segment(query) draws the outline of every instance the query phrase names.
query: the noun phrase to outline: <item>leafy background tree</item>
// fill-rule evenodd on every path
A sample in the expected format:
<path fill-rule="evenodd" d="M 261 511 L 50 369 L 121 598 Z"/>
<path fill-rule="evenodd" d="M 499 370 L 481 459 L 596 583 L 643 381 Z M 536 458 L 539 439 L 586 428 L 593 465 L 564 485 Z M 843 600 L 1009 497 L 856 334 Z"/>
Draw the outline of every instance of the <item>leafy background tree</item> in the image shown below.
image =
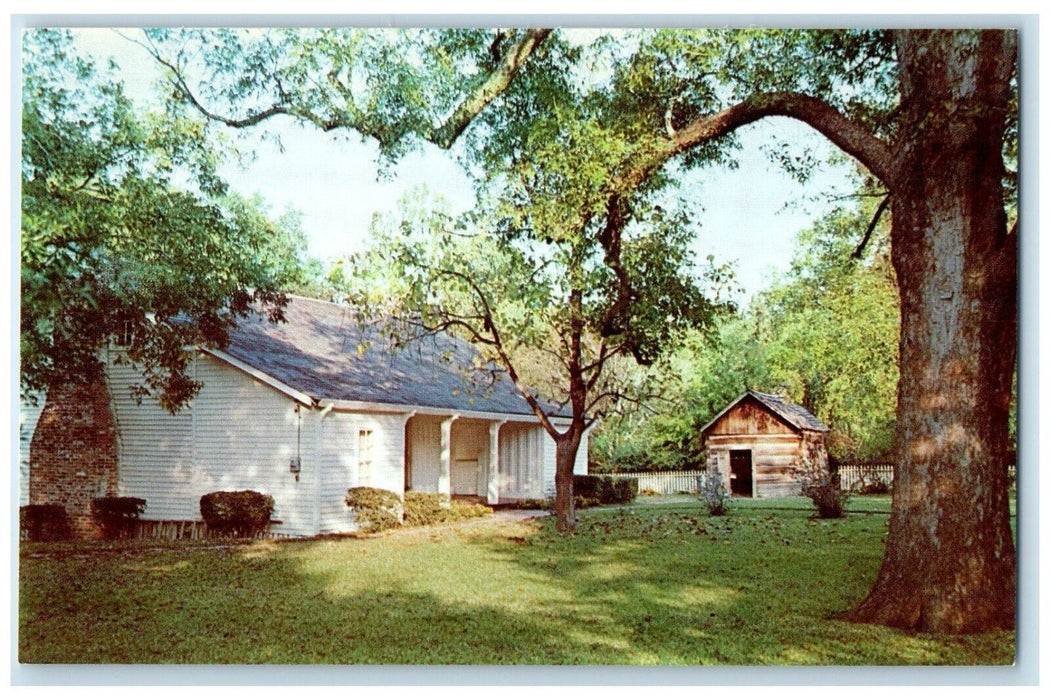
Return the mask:
<path fill-rule="evenodd" d="M 99 353 L 114 335 L 129 339 L 128 358 L 145 373 L 137 393 L 152 393 L 171 411 L 188 401 L 199 386 L 186 372 L 190 356 L 186 346 L 224 346 L 227 327 L 256 304 L 280 319 L 285 287 L 302 277 L 300 263 L 306 244 L 294 214 L 272 220 L 260 201 L 231 194 L 217 172 L 225 153 L 212 147 L 205 121 L 168 112 L 146 113 L 125 95 L 115 66 L 98 66 L 78 54 L 67 31 L 34 30 L 26 32 L 23 57 L 21 287 L 21 384 L 24 395 L 44 392 L 56 383 L 91 384 L 104 370 Z"/>
<path fill-rule="evenodd" d="M 891 459 L 893 450 L 898 369 L 899 304 L 893 270 L 889 262 L 885 236 L 880 236 L 865 260 L 855 260 L 851 254 L 870 212 L 837 212 L 799 236 L 801 250 L 785 280 L 757 298 L 753 305 L 759 332 L 765 340 L 772 381 L 795 400 L 811 408 L 833 429 L 829 439 L 829 454 L 840 461 Z"/>
<path fill-rule="evenodd" d="M 569 499 L 558 513 L 560 527 L 571 528 L 574 523 L 570 478 L 582 434 L 617 401 L 641 401 L 622 368 L 651 361 L 688 328 L 705 328 L 725 305 L 713 300 L 725 270 L 696 267 L 685 244 L 692 233 L 684 216 L 666 216 L 655 210 L 626 233 L 618 261 L 632 278 L 631 333 L 603 337 L 602 327 L 623 293 L 618 279 L 610 270 L 598 240 L 566 225 L 565 218 L 553 215 L 551 203 L 522 205 L 523 197 L 496 199 L 458 223 L 440 211 L 440 204 L 419 193 L 405 199 L 399 213 L 377 217 L 372 227 L 374 244 L 367 253 L 349 260 L 348 298 L 369 317 L 391 319 L 386 329 L 404 344 L 441 332 L 457 333 L 480 350 L 480 370 L 489 362 L 509 374 L 558 447 L 559 494 Z M 547 399 L 572 418 L 569 426 L 555 425 Z"/>
<path fill-rule="evenodd" d="M 829 455 L 839 461 L 892 459 L 897 383 L 897 347 L 899 309 L 892 269 L 889 264 L 885 230 L 879 231 L 858 260 L 852 255 L 873 213 L 871 207 L 840 209 L 798 235 L 798 249 L 788 273 L 754 298 L 748 309 L 721 320 L 716 335 L 692 335 L 647 377 L 659 399 L 648 412 L 629 406 L 598 428 L 592 442 L 595 467 L 608 470 L 695 469 L 703 466 L 699 430 L 727 405 L 748 389 L 784 394 L 808 408 L 831 427 Z"/>

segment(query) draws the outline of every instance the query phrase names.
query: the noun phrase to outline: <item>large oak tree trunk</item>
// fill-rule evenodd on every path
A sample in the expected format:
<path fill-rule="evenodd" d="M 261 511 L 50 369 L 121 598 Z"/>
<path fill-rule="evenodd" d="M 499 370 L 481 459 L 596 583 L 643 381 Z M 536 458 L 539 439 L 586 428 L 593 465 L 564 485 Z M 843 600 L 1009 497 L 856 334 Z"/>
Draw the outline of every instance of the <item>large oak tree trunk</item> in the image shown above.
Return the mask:
<path fill-rule="evenodd" d="M 849 619 L 911 629 L 956 633 L 1012 628 L 1015 624 L 1016 554 L 1011 532 L 1007 491 L 1008 413 L 1016 351 L 1016 297 L 1017 235 L 1008 234 L 1002 195 L 1004 119 L 1008 105 L 1011 66 L 1016 54 L 1015 36 L 1009 32 L 908 32 L 901 32 L 897 40 L 901 71 L 900 177 L 893 191 L 892 253 L 901 295 L 900 381 L 898 395 L 898 457 L 885 558 L 873 589 Z"/>

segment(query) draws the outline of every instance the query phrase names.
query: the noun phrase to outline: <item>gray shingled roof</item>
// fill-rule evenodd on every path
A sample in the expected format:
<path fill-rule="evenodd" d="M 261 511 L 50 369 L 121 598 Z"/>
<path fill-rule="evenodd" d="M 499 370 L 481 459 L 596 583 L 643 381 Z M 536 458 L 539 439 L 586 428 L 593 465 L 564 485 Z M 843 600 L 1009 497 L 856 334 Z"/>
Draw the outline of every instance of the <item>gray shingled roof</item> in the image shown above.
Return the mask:
<path fill-rule="evenodd" d="M 750 390 L 746 394 L 753 397 L 772 411 L 798 429 L 825 432 L 830 430 L 825 424 L 800 405 L 787 402 L 784 398 L 776 395 Z"/>
<path fill-rule="evenodd" d="M 317 401 L 328 399 L 467 411 L 534 415 L 505 372 L 493 366 L 472 370 L 477 353 L 468 343 L 447 335 L 428 338 L 401 349 L 394 348 L 380 324 L 359 322 L 355 310 L 333 303 L 292 296 L 285 310 L 286 322 L 275 324 L 258 314 L 242 320 L 230 332 L 230 342 L 224 352 Z M 552 415 L 569 415 L 547 403 Z"/>
<path fill-rule="evenodd" d="M 705 433 L 724 415 L 746 398 L 751 397 L 786 422 L 790 426 L 800 430 L 808 430 L 828 433 L 831 429 L 801 406 L 788 402 L 782 397 L 753 390 L 748 390 L 733 401 L 701 428 L 701 433 Z"/>

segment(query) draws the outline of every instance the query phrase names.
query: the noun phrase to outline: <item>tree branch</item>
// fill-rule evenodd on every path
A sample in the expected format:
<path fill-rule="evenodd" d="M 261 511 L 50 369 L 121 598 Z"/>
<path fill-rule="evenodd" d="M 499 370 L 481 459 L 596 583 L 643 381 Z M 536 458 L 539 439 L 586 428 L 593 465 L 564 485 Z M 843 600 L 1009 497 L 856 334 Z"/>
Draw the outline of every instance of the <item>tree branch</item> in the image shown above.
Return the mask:
<path fill-rule="evenodd" d="M 311 123 L 326 132 L 346 128 L 374 138 L 382 144 L 390 145 L 406 135 L 407 129 L 397 127 L 389 128 L 370 126 L 366 117 L 354 104 L 345 85 L 329 73 L 329 82 L 346 104 L 344 116 L 335 118 L 324 118 L 310 110 L 295 107 L 279 85 L 279 99 L 269 106 L 239 118 L 218 113 L 205 106 L 189 87 L 181 70 L 174 62 L 162 56 L 157 46 L 124 36 L 129 40 L 143 47 L 152 57 L 169 71 L 169 81 L 183 99 L 204 117 L 232 128 L 247 128 L 279 115 L 291 116 Z M 551 29 L 534 28 L 527 30 L 519 41 L 509 48 L 484 83 L 464 99 L 441 125 L 416 133 L 419 137 L 447 150 L 485 107 L 508 87 L 534 50 L 551 33 Z"/>
<path fill-rule="evenodd" d="M 769 116 L 787 116 L 803 121 L 823 134 L 840 148 L 859 160 L 892 191 L 898 178 L 895 160 L 891 147 L 823 101 L 800 93 L 763 93 L 751 97 L 718 113 L 697 119 L 677 131 L 672 138 L 665 139 L 652 150 L 649 155 L 638 160 L 636 166 L 623 174 L 610 185 L 604 226 L 598 236 L 604 251 L 605 263 L 617 277 L 617 295 L 602 319 L 601 332 L 606 337 L 622 332 L 623 320 L 631 301 L 631 280 L 620 259 L 622 231 L 630 217 L 629 196 L 654 172 L 672 158 L 713 139 L 727 135 L 736 129 Z"/>
<path fill-rule="evenodd" d="M 537 46 L 547 38 L 552 30 L 547 28 L 535 28 L 527 30 L 521 39 L 507 50 L 502 60 L 489 77 L 472 95 L 468 96 L 443 124 L 423 137 L 443 149 L 448 149 L 471 122 L 488 104 L 506 89 Z"/>
<path fill-rule="evenodd" d="M 720 112 L 699 118 L 679 129 L 673 139 L 665 139 L 653 150 L 648 158 L 640 159 L 638 167 L 624 174 L 612 188 L 614 193 L 624 193 L 634 190 L 669 159 L 709 141 L 726 135 L 741 127 L 770 116 L 784 116 L 799 120 L 811 126 L 864 165 L 892 191 L 898 179 L 896 160 L 891 146 L 877 138 L 862 126 L 851 121 L 833 107 L 822 100 L 799 93 L 784 92 L 756 94 Z"/>
<path fill-rule="evenodd" d="M 766 93 L 753 96 L 721 112 L 696 120 L 679 130 L 671 148 L 677 154 L 712 139 L 725 135 L 738 128 L 768 116 L 785 116 L 804 122 L 818 131 L 838 147 L 858 160 L 889 187 L 892 191 L 898 179 L 893 149 L 859 124 L 854 123 L 833 107 L 820 99 L 798 93 Z"/>
<path fill-rule="evenodd" d="M 850 257 L 854 259 L 860 259 L 869 240 L 882 215 L 889 204 L 890 200 L 890 196 L 886 195 L 880 203 L 869 224 L 862 239 Z"/>
<path fill-rule="evenodd" d="M 508 375 L 544 428 L 554 439 L 558 439 L 561 435 L 554 426 L 547 414 L 540 405 L 538 400 L 530 388 L 523 382 L 518 373 L 514 363 L 507 352 L 497 326 L 492 317 L 490 305 L 483 291 L 469 275 L 458 271 L 425 266 L 422 266 L 439 275 L 454 277 L 461 280 L 468 285 L 477 297 L 482 307 L 483 321 L 483 329 L 491 334 L 491 340 L 485 343 L 494 349 Z M 463 321 L 454 321 L 449 318 L 449 323 L 458 323 L 466 325 Z M 476 337 L 480 337 L 475 329 L 470 328 Z"/>

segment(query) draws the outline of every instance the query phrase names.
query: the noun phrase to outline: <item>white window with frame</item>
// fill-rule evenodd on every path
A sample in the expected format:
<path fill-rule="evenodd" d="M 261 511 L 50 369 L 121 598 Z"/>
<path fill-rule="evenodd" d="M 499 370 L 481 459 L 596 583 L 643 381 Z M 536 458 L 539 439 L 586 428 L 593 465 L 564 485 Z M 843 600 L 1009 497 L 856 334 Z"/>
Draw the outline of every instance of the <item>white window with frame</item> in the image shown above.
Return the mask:
<path fill-rule="evenodd" d="M 372 429 L 361 429 L 358 433 L 358 484 L 364 486 L 370 486 L 372 477 L 372 469 L 374 454 L 374 437 Z"/>

